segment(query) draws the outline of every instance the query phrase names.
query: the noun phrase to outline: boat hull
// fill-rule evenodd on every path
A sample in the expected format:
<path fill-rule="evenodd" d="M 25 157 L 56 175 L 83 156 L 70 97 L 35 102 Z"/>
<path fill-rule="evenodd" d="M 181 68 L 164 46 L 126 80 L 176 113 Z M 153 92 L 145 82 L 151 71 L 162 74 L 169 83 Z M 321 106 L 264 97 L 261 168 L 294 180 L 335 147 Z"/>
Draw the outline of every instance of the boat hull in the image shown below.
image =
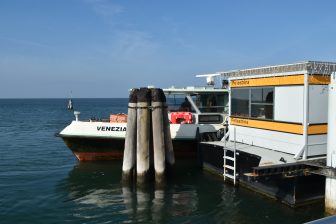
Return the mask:
<path fill-rule="evenodd" d="M 61 137 L 66 144 L 77 158 L 79 161 L 108 160 L 122 159 L 123 155 L 126 132 L 126 123 L 88 122 L 74 121 L 57 135 L 57 136 Z M 204 125 L 188 124 L 171 124 L 170 127 L 174 153 L 176 158 L 196 158 L 197 154 L 197 129 L 201 133 L 216 132 L 222 125 L 212 125 L 208 124 Z"/>
<path fill-rule="evenodd" d="M 121 139 L 104 137 L 93 137 L 71 136 L 65 136 L 59 135 L 70 149 L 79 161 L 85 161 L 108 160 L 119 160 L 123 158 L 124 145 L 125 139 Z M 174 139 L 173 142 L 174 153 L 177 158 L 196 158 L 197 154 L 197 144 L 196 140 L 188 139 Z"/>
<path fill-rule="evenodd" d="M 111 160 L 118 159 L 122 158 L 123 154 L 124 143 L 124 139 L 110 138 L 85 137 L 77 136 L 65 136 L 59 135 L 77 158 L 78 160 L 83 161 L 106 160 Z"/>
<path fill-rule="evenodd" d="M 74 121 L 57 135 L 62 138 L 65 143 L 77 158 L 78 160 L 83 161 L 106 160 L 122 159 L 124 150 L 126 133 L 127 123 L 90 122 L 80 121 Z M 222 127 L 221 124 L 214 125 L 208 124 L 203 124 L 199 125 L 195 124 L 170 124 L 170 132 L 172 139 L 175 157 L 178 158 L 197 158 L 197 131 L 201 134 L 204 133 L 215 132 Z"/>

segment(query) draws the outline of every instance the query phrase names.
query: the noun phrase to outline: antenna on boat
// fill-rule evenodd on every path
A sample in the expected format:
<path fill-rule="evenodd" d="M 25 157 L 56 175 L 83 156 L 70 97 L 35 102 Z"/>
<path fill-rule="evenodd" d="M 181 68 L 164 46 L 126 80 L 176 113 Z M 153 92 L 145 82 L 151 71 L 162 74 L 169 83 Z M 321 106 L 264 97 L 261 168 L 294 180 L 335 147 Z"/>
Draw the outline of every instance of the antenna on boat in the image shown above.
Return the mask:
<path fill-rule="evenodd" d="M 208 74 L 196 75 L 196 77 L 206 77 L 207 85 L 210 86 L 214 86 L 215 84 L 214 79 L 215 81 L 215 77 L 217 77 L 221 75 L 218 73 L 214 73 L 212 74 Z"/>
<path fill-rule="evenodd" d="M 74 111 L 75 120 L 78 121 L 79 121 L 79 117 L 80 113 L 79 111 Z"/>
<path fill-rule="evenodd" d="M 73 107 L 72 96 L 72 92 L 71 90 L 70 96 L 67 107 L 68 110 L 73 110 L 74 108 Z"/>

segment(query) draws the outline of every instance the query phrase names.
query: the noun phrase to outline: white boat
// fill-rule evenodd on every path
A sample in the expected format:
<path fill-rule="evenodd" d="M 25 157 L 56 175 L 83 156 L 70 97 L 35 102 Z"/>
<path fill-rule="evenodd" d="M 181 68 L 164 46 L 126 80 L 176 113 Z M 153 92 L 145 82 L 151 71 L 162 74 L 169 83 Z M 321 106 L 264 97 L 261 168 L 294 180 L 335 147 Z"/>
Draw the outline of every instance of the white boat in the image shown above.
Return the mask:
<path fill-rule="evenodd" d="M 225 127 L 228 111 L 228 90 L 225 88 L 216 88 L 213 86 L 201 87 L 171 88 L 163 89 L 166 95 L 168 107 L 171 133 L 175 155 L 178 157 L 185 157 L 196 156 L 197 150 L 197 142 L 201 136 L 212 138 L 216 138 L 215 133 Z M 101 121 L 88 120 L 84 121 L 79 120 L 79 112 L 75 112 L 75 120 L 58 134 L 64 141 L 74 154 L 80 161 L 95 160 L 104 160 L 121 159 L 123 154 L 127 123 L 123 118 L 120 122 L 113 119 L 108 119 Z M 180 107 L 186 105 L 190 108 L 186 108 Z M 118 115 L 122 118 L 126 115 Z"/>

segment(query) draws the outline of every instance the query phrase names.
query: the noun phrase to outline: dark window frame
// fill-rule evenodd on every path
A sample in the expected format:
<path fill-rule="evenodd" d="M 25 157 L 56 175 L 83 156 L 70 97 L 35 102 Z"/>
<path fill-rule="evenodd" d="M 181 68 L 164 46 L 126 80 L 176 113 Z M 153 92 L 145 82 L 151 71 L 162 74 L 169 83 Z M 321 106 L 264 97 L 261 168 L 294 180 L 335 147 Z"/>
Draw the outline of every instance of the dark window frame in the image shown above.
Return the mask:
<path fill-rule="evenodd" d="M 268 120 L 273 121 L 274 119 L 274 109 L 275 101 L 274 103 L 275 97 L 275 87 L 273 86 L 265 86 L 261 87 L 251 87 L 237 88 L 231 89 L 231 94 L 233 90 L 248 90 L 248 116 L 234 115 L 232 113 L 232 94 L 231 97 L 230 103 L 231 109 L 231 116 L 244 118 L 248 118 L 260 120 Z M 252 90 L 256 90 L 254 89 L 272 89 L 272 103 L 264 101 L 260 102 L 252 102 Z M 259 105 L 265 106 L 265 108 L 268 106 L 272 106 L 271 115 L 273 116 L 270 118 L 266 118 L 266 114 L 264 118 L 252 116 L 252 106 L 255 105 Z M 262 95 L 262 99 L 263 101 L 263 97 Z"/>
<path fill-rule="evenodd" d="M 253 88 L 250 88 L 250 105 L 249 103 L 250 109 L 250 115 L 249 113 L 250 118 L 256 119 L 269 120 L 274 120 L 274 91 L 275 91 L 274 87 L 257 87 Z M 265 117 L 261 117 L 253 116 L 252 113 L 253 110 L 252 109 L 253 105 L 254 107 L 259 106 L 263 106 L 264 112 L 263 114 Z M 257 101 L 253 102 L 252 99 L 252 91 L 254 90 L 262 90 L 261 94 L 261 101 Z M 267 95 L 264 100 L 264 94 L 263 90 L 267 90 L 265 89 L 269 90 L 270 89 L 272 91 L 268 91 L 265 93 L 272 93 L 272 102 L 267 102 Z M 267 114 L 266 112 L 267 110 L 266 108 L 270 106 L 272 106 L 272 110 L 269 110 Z M 271 118 L 267 117 L 269 118 L 266 117 L 269 113 L 271 116 Z"/>
<path fill-rule="evenodd" d="M 240 117 L 250 117 L 250 88 L 239 88 L 235 89 L 231 89 L 230 104 L 231 110 L 230 108 L 231 114 L 231 116 Z M 245 97 L 244 94 L 246 94 L 246 93 L 239 93 L 241 94 L 239 95 L 244 97 L 241 99 L 242 104 L 240 104 L 238 103 L 239 101 L 237 103 L 235 106 L 236 107 L 231 106 L 233 105 L 233 91 L 243 91 L 241 90 L 245 91 L 247 90 L 247 94 L 247 98 L 243 98 Z M 232 115 L 233 109 L 234 108 L 242 105 L 246 103 L 247 100 L 247 110 L 245 111 L 241 110 L 240 112 L 241 112 L 240 114 Z M 247 114 L 247 116 L 241 115 L 243 114 Z M 240 99 L 238 97 L 234 99 L 238 99 L 236 100 Z M 246 113 L 241 113 L 244 112 Z"/>

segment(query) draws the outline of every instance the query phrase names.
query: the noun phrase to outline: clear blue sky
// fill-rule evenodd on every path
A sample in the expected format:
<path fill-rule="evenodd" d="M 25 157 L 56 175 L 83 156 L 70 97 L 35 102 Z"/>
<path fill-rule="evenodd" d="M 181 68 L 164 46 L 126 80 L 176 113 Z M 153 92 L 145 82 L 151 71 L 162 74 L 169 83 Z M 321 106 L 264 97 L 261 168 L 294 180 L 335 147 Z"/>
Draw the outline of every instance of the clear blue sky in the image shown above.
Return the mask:
<path fill-rule="evenodd" d="M 159 87 L 198 85 L 204 82 L 194 75 L 234 69 L 311 60 L 336 61 L 336 1 L 288 0 L 248 0 L 242 1 L 208 0 L 172 0 L 168 1 L 148 0 L 19 0 L 0 0 L 0 98 L 41 97 L 68 97 L 72 89 L 73 97 L 128 97 L 128 88 L 152 85 Z"/>

